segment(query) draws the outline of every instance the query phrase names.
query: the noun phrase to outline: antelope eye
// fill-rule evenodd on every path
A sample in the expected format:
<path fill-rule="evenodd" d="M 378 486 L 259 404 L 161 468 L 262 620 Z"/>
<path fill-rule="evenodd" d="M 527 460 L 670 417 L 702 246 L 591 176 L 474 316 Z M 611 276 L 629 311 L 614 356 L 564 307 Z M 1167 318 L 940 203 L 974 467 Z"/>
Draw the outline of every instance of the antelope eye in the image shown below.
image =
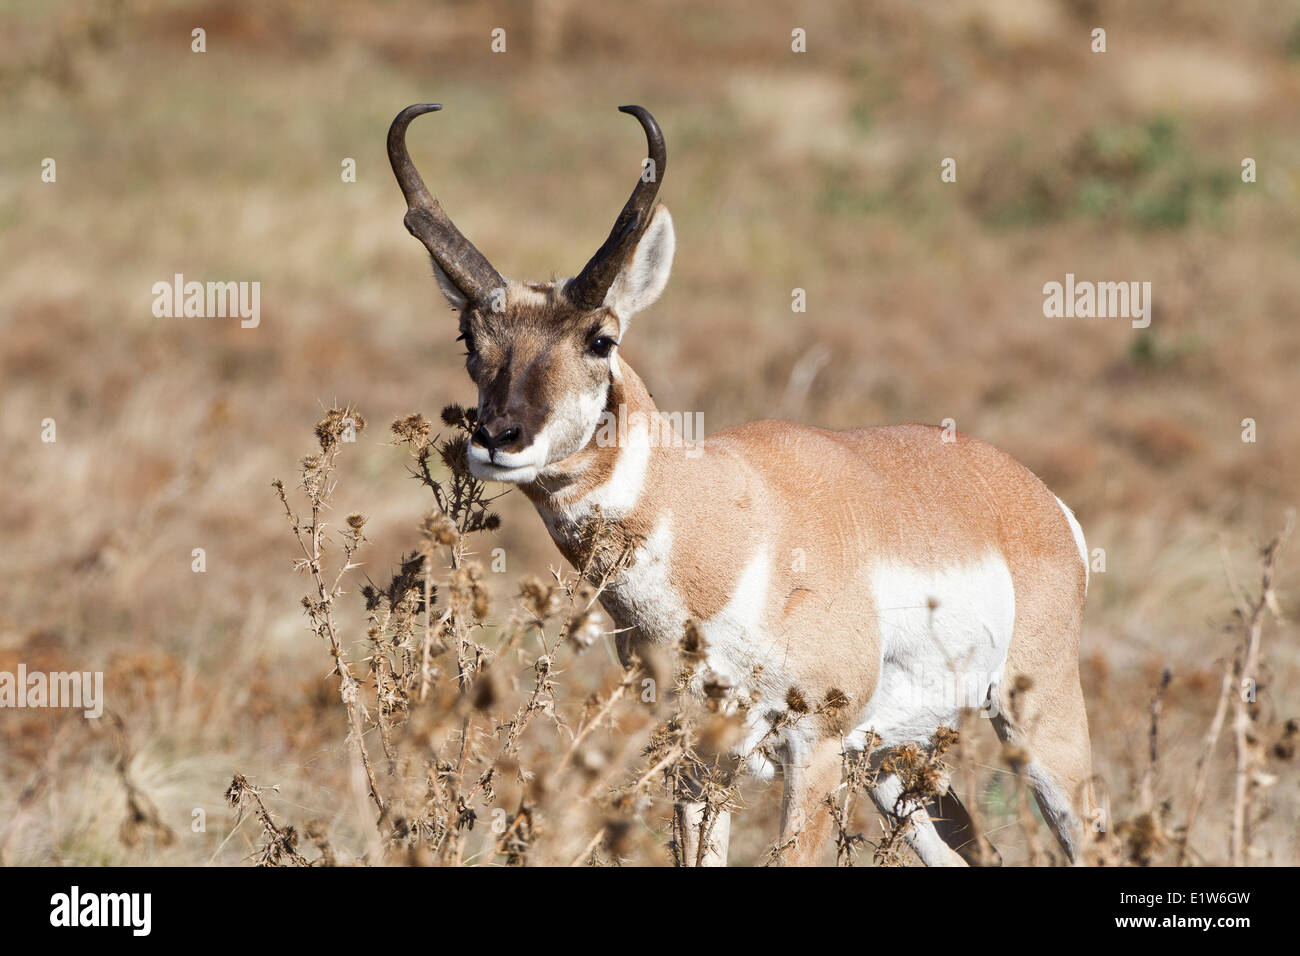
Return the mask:
<path fill-rule="evenodd" d="M 465 331 L 458 336 L 456 340 L 464 342 L 468 355 L 473 356 L 476 352 L 475 342 L 471 332 Z"/>
<path fill-rule="evenodd" d="M 608 356 L 617 343 L 612 337 L 606 336 L 599 336 L 590 343 L 587 350 L 593 355 L 600 358 L 604 358 Z"/>

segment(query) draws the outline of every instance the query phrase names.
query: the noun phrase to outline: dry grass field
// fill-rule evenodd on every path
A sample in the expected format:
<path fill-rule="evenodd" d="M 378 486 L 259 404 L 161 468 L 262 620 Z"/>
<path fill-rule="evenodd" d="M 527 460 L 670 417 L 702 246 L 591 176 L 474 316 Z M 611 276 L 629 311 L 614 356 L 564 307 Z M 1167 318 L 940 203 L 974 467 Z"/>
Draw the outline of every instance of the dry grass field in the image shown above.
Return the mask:
<path fill-rule="evenodd" d="M 1076 511 L 1096 558 L 1081 657 L 1097 770 L 1110 809 L 1090 863 L 1231 863 L 1238 781 L 1249 799 L 1236 859 L 1252 865 L 1300 863 L 1298 541 L 1277 551 L 1273 598 L 1261 607 L 1262 546 L 1285 528 L 1300 487 L 1300 123 L 1300 3 L 1199 0 L 985 0 L 798 3 L 300 2 L 133 0 L 99 4 L 6 0 L 0 28 L 0 437 L 0 671 L 103 671 L 106 713 L 0 708 L 0 863 L 15 864 L 467 863 L 666 865 L 674 860 L 666 784 L 698 735 L 727 734 L 714 714 L 674 715 L 670 693 L 650 702 L 616 663 L 609 628 L 519 492 L 483 504 L 428 443 L 458 436 L 440 410 L 474 402 L 453 323 L 404 214 L 383 147 L 388 121 L 408 102 L 442 101 L 446 110 L 412 128 L 413 155 L 460 228 L 509 276 L 573 275 L 607 234 L 645 144 L 618 104 L 643 103 L 663 124 L 672 158 L 661 195 L 677 221 L 678 261 L 664 298 L 634 323 L 623 351 L 666 409 L 702 411 L 707 431 L 770 416 L 838 428 L 945 419 L 1022 460 Z M 1007 864 L 1062 862 L 1006 754 L 986 727 L 970 726 L 947 755 Z M 1152 322 L 1043 316 L 1043 285 L 1065 278 L 1151 282 Z M 260 320 L 155 317 L 152 286 L 185 278 L 261 282 Z M 840 841 L 825 862 L 916 864 L 851 785 L 835 796 Z M 777 787 L 746 782 L 717 796 L 738 804 L 731 862 L 749 866 L 777 860 Z M 1254 702 L 1239 704 L 1233 667 L 1254 623 Z M 366 418 L 353 444 L 333 408 Z M 682 663 L 647 661 L 665 689 Z M 317 576 L 313 515 L 327 524 Z M 1213 748 L 1206 745 L 1221 699 L 1227 711 Z M 791 52 L 793 28 L 806 29 L 807 52 Z M 807 312 L 791 312 L 792 289 L 806 290 Z M 206 30 L 206 53 L 191 51 L 193 28 Z M 437 488 L 453 515 L 431 517 Z M 1100 25 L 1108 51 L 1089 50 Z"/>

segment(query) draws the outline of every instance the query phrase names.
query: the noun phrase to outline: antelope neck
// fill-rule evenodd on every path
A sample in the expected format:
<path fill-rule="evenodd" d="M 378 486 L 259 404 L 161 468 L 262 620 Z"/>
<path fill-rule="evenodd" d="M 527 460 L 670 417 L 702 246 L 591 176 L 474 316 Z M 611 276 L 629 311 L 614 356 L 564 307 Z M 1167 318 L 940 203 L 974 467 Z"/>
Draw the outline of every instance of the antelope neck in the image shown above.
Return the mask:
<path fill-rule="evenodd" d="M 578 568 L 585 566 L 593 543 L 586 529 L 587 522 L 599 515 L 615 532 L 628 527 L 643 510 L 648 476 L 653 462 L 657 468 L 669 464 L 656 446 L 660 428 L 668 428 L 640 377 L 620 358 L 611 382 L 604 418 L 583 450 L 544 469 L 539 478 L 521 488 L 535 506 L 563 555 Z"/>

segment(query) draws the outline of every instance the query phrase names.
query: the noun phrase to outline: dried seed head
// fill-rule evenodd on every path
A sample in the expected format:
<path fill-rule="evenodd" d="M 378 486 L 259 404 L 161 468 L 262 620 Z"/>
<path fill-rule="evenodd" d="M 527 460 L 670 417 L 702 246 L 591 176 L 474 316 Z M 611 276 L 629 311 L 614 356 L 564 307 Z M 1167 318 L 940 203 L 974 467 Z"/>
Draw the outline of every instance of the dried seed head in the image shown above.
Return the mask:
<path fill-rule="evenodd" d="M 683 658 L 683 663 L 689 666 L 697 664 L 704 659 L 706 646 L 704 635 L 697 622 L 692 619 L 687 621 L 679 646 L 680 651 Z"/>
<path fill-rule="evenodd" d="M 935 756 L 942 756 L 959 742 L 960 735 L 957 730 L 941 725 L 933 734 L 931 742 L 932 749 Z"/>
<path fill-rule="evenodd" d="M 588 609 L 579 611 L 572 621 L 569 631 L 569 637 L 580 650 L 590 647 L 603 633 L 602 619 L 600 611 L 593 606 Z M 579 608 L 585 608 L 586 604 L 581 604 Z"/>
<path fill-rule="evenodd" d="M 830 714 L 834 714 L 848 707 L 851 702 L 849 695 L 837 688 L 832 688 L 827 691 L 822 704 L 822 711 Z"/>
<path fill-rule="evenodd" d="M 702 681 L 701 687 L 706 699 L 706 705 L 709 710 L 715 712 L 721 711 L 724 704 L 733 696 L 734 686 L 730 678 L 709 669 L 705 674 Z"/>
<path fill-rule="evenodd" d="M 225 794 L 226 803 L 233 808 L 238 808 L 245 794 L 254 792 L 245 777 L 237 773 L 233 775 L 232 781 Z"/>
<path fill-rule="evenodd" d="M 561 603 L 560 594 L 560 588 L 556 585 L 550 585 L 533 576 L 527 576 L 520 581 L 520 598 L 526 607 L 534 616 L 544 619 L 557 612 Z"/>
<path fill-rule="evenodd" d="M 607 817 L 604 824 L 604 846 L 610 855 L 617 859 L 626 856 L 629 852 L 630 837 L 633 833 L 633 828 L 630 821 L 622 818 Z"/>
<path fill-rule="evenodd" d="M 399 443 L 410 443 L 417 452 L 428 446 L 432 424 L 419 413 L 414 413 L 393 421 L 390 428 Z"/>
<path fill-rule="evenodd" d="M 1272 749 L 1272 756 L 1277 759 L 1288 761 L 1292 760 L 1296 757 L 1297 744 L 1300 740 L 1300 720 L 1292 718 L 1286 722 L 1282 735 L 1275 743 Z"/>
<path fill-rule="evenodd" d="M 467 435 L 461 434 L 448 439 L 439 445 L 439 455 L 444 464 L 455 477 L 463 479 L 471 477 L 468 467 L 468 453 L 469 441 Z"/>
<path fill-rule="evenodd" d="M 472 594 L 473 598 L 472 607 L 475 618 L 481 621 L 486 618 L 489 612 L 489 601 L 487 589 L 483 585 L 481 581 L 481 572 L 479 568 L 475 567 L 470 569 L 472 584 Z"/>
<path fill-rule="evenodd" d="M 786 696 L 786 707 L 793 713 L 802 715 L 808 713 L 809 707 L 806 699 L 797 687 L 791 686 L 788 690 Z"/>
<path fill-rule="evenodd" d="M 322 452 L 327 452 L 341 441 L 354 441 L 356 435 L 366 428 L 366 420 L 355 409 L 350 406 L 346 408 L 331 408 L 317 425 L 315 431 Z"/>
<path fill-rule="evenodd" d="M 487 670 L 476 679 L 473 686 L 472 706 L 480 712 L 488 712 L 496 704 L 498 697 L 497 691 L 491 670 Z"/>
<path fill-rule="evenodd" d="M 458 428 L 468 433 L 473 431 L 477 423 L 476 410 L 466 408 L 457 404 L 451 404 L 444 407 L 440 414 L 442 422 L 449 427 Z"/>
<path fill-rule="evenodd" d="M 455 546 L 459 540 L 459 534 L 452 520 L 443 512 L 439 510 L 433 510 L 427 513 L 421 524 L 421 529 L 426 538 L 434 544 L 450 547 Z"/>
<path fill-rule="evenodd" d="M 379 607 L 382 596 L 382 592 L 371 584 L 368 583 L 361 586 L 360 591 L 364 601 L 364 606 L 367 611 L 373 611 Z"/>

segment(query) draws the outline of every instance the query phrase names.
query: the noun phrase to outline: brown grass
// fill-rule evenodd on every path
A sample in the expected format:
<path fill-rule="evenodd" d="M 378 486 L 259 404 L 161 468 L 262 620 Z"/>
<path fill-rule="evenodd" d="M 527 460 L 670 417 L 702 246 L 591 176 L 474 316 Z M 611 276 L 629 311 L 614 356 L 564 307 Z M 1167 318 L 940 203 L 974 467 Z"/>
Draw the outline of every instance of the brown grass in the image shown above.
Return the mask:
<path fill-rule="evenodd" d="M 1296 27 L 1269 4 L 968 1 L 934 12 L 908 2 L 750 5 L 665 3 L 629 15 L 615 4 L 203 4 L 126 0 L 118 5 L 11 4 L 0 32 L 0 151 L 5 481 L 0 503 L 0 668 L 103 670 L 111 717 L 0 711 L 0 859 L 7 863 L 236 863 L 260 858 L 268 831 L 251 793 L 308 862 L 410 859 L 671 862 L 667 769 L 685 753 L 681 736 L 655 734 L 673 705 L 644 706 L 602 637 L 558 640 L 569 611 L 583 606 L 530 507 L 514 494 L 491 504 L 501 527 L 467 533 L 480 573 L 422 562 L 415 598 L 386 588 L 438 530 L 419 523 L 438 503 L 373 424 L 344 449 L 326 531 L 355 531 L 363 567 L 308 587 L 314 608 L 327 601 L 338 649 L 302 613 L 298 559 L 266 482 L 289 471 L 309 425 L 348 398 L 378 421 L 469 397 L 450 322 L 410 237 L 381 147 L 387 121 L 405 103 L 438 98 L 448 107 L 412 147 L 455 220 L 505 273 L 532 278 L 576 271 L 607 232 L 640 144 L 612 108 L 636 101 L 655 109 L 674 153 L 662 196 L 674 212 L 681 254 L 665 299 L 630 330 L 626 353 L 665 409 L 703 409 L 708 430 L 777 413 L 833 427 L 947 418 L 1025 461 L 1075 510 L 1107 570 L 1092 574 L 1082 660 L 1098 771 L 1109 799 L 1109 861 L 1297 863 L 1295 561 L 1282 556 L 1260 624 L 1254 703 L 1224 695 L 1260 595 L 1254 584 L 1256 543 L 1279 529 L 1300 485 L 1297 298 Z M 951 752 L 956 779 L 1006 863 L 1045 862 L 1054 849 L 989 734 L 967 732 Z M 1145 334 L 1110 320 L 1044 320 L 1040 287 L 1064 276 L 1152 280 L 1157 314 Z M 262 280 L 262 326 L 152 317 L 150 285 L 179 271 L 192 278 Z M 744 806 L 731 840 L 737 864 L 770 860 L 777 812 L 771 791 L 723 778 L 710 799 Z M 865 863 L 885 835 L 875 811 L 838 793 L 845 852 Z M 534 701 L 487 793 L 478 780 L 506 746 L 498 731 Z M 562 588 L 545 630 L 516 617 Z M 468 686 L 497 697 L 482 711 L 452 674 L 497 672 Z M 1089 55 L 1085 37 L 1097 21 L 1109 30 L 1111 53 Z M 235 773 L 244 774 L 239 816 L 221 801 Z M 357 686 L 355 719 L 343 702 L 343 661 Z M 492 27 L 509 30 L 510 53 L 487 51 Z M 809 53 L 788 53 L 792 26 L 808 29 Z M 207 27 L 209 53 L 189 53 L 189 30 Z M 958 158 L 958 183 L 939 183 L 939 159 Z M 1259 182 L 1240 183 L 1241 157 L 1258 160 Z M 809 312 L 788 311 L 793 287 L 808 289 Z M 1167 670 L 1152 757 L 1151 706 Z M 43 157 L 58 160 L 58 184 L 39 181 Z M 339 181 L 342 158 L 357 159 L 358 182 Z M 44 418 L 57 420 L 57 443 L 38 440 Z M 433 745 L 451 770 L 425 774 Z M 1259 423 L 1256 443 L 1240 440 L 1245 417 Z M 206 572 L 191 571 L 193 548 L 206 550 Z M 371 609 L 363 575 L 384 592 Z M 443 842 L 412 834 L 422 818 Z M 454 480 L 435 457 L 430 478 Z M 394 843 L 398 810 L 411 830 Z"/>

